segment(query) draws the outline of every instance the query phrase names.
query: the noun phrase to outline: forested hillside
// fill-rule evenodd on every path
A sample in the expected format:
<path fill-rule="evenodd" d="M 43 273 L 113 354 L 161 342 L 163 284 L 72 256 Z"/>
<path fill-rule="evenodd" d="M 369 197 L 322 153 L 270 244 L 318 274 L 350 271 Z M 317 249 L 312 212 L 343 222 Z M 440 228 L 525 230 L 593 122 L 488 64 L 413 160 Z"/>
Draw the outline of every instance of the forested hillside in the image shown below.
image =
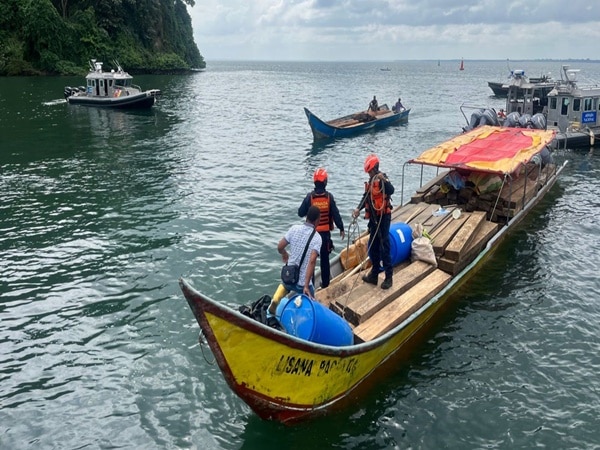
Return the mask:
<path fill-rule="evenodd" d="M 82 74 L 87 70 L 89 60 L 93 58 L 106 62 L 118 60 L 129 73 L 174 72 L 205 67 L 205 62 L 193 39 L 191 20 L 185 5 L 193 6 L 195 0 L 0 0 L 0 75 Z"/>

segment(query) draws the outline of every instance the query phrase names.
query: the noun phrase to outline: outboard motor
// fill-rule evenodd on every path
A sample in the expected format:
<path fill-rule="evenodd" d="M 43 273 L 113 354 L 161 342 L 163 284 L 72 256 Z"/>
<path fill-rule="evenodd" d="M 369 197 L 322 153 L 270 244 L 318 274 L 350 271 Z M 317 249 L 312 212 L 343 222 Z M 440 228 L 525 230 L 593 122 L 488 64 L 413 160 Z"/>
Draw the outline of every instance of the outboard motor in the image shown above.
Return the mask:
<path fill-rule="evenodd" d="M 492 109 L 485 109 L 482 114 L 479 124 L 480 126 L 482 125 L 486 125 L 499 126 L 499 122 L 498 120 L 497 113 Z"/>
<path fill-rule="evenodd" d="M 548 146 L 545 146 L 540 152 L 536 154 L 531 158 L 531 162 L 537 165 L 539 165 L 543 168 L 544 167 L 548 164 L 553 163 L 553 158 Z"/>
<path fill-rule="evenodd" d="M 542 160 L 542 167 L 545 167 L 546 165 L 554 162 L 552 154 L 548 146 L 546 146 L 540 151 L 540 155 Z"/>
<path fill-rule="evenodd" d="M 73 88 L 69 86 L 66 86 L 64 90 L 64 95 L 65 99 L 71 96 L 76 88 Z"/>
<path fill-rule="evenodd" d="M 522 128 L 531 128 L 531 115 L 529 114 L 524 114 L 520 116 L 519 121 L 519 126 Z"/>
<path fill-rule="evenodd" d="M 518 127 L 520 114 L 517 110 L 513 112 L 508 114 L 504 121 L 504 126 L 513 128 Z"/>
<path fill-rule="evenodd" d="M 537 113 L 531 117 L 531 126 L 535 129 L 543 130 L 546 129 L 546 117 L 541 113 Z"/>
<path fill-rule="evenodd" d="M 471 130 L 475 128 L 480 125 L 480 121 L 484 111 L 484 109 L 481 109 L 474 111 L 471 116 L 468 129 Z"/>

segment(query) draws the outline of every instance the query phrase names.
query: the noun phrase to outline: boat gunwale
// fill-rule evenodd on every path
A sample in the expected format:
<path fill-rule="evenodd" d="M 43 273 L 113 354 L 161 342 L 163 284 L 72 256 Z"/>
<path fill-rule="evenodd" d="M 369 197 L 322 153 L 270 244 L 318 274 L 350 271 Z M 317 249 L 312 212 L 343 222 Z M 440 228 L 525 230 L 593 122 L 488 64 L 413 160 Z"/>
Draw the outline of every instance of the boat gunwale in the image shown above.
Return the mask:
<path fill-rule="evenodd" d="M 380 337 L 371 341 L 343 346 L 332 346 L 320 344 L 296 337 L 268 326 L 247 316 L 232 308 L 217 301 L 198 291 L 185 279 L 181 276 L 179 283 L 186 299 L 192 308 L 195 317 L 198 321 L 198 315 L 203 316 L 205 311 L 216 315 L 225 320 L 230 318 L 229 322 L 239 327 L 293 348 L 299 350 L 322 355 L 338 357 L 354 356 L 368 351 L 379 346 L 379 342 L 387 340 Z M 198 297 L 202 305 L 207 306 L 197 313 L 196 308 L 190 303 L 195 301 L 187 297 L 187 292 L 193 297 Z M 207 327 L 210 328 L 210 324 L 206 323 Z"/>

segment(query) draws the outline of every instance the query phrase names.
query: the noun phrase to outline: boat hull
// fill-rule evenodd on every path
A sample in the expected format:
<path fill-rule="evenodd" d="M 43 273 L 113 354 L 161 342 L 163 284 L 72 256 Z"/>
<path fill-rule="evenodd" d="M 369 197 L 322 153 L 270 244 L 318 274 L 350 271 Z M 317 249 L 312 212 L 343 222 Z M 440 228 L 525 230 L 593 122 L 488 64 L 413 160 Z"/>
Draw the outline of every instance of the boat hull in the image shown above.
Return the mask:
<path fill-rule="evenodd" d="M 515 217 L 508 226 L 502 227 L 476 259 L 430 300 L 400 325 L 375 340 L 345 347 L 329 347 L 298 339 L 253 320 L 199 293 L 184 279 L 179 280 L 180 287 L 230 388 L 261 418 L 289 424 L 305 421 L 343 407 L 347 404 L 352 393 L 364 384 L 369 387 L 379 370 L 386 370 L 386 362 L 402 351 L 409 352 L 413 337 L 432 320 L 456 290 L 470 279 L 494 253 L 509 233 L 539 201 L 555 182 L 558 172 L 520 214 Z"/>
<path fill-rule="evenodd" d="M 324 414 L 345 404 L 344 400 L 379 368 L 409 342 L 412 336 L 424 326 L 443 303 L 441 297 L 411 321 L 380 339 L 362 344 L 343 347 L 324 346 L 295 338 L 264 325 L 225 307 L 199 293 L 186 280 L 180 279 L 180 286 L 195 316 L 223 374 L 230 388 L 262 418 L 287 423 L 293 423 Z"/>
<path fill-rule="evenodd" d="M 352 137 L 367 131 L 382 129 L 394 124 L 399 124 L 408 122 L 410 108 L 398 113 L 390 111 L 386 114 L 379 115 L 373 120 L 366 122 L 357 123 L 347 126 L 335 126 L 330 123 L 342 123 L 345 121 L 350 122 L 358 114 L 368 114 L 364 112 L 357 113 L 335 119 L 327 122 L 320 119 L 309 110 L 304 108 L 313 136 L 315 140 Z"/>
<path fill-rule="evenodd" d="M 508 87 L 503 87 L 503 83 L 497 82 L 488 82 L 488 85 L 493 92 L 493 95 L 497 97 L 506 97 L 508 93 Z"/>
<path fill-rule="evenodd" d="M 147 91 L 137 94 L 115 98 L 107 97 L 101 97 L 84 95 L 72 95 L 67 97 L 66 99 L 69 104 L 78 105 L 120 109 L 138 109 L 149 108 L 154 105 L 159 94 L 156 90 L 151 91 Z"/>
<path fill-rule="evenodd" d="M 501 98 L 506 98 L 508 95 L 509 89 L 508 85 L 503 83 L 497 82 L 488 82 L 488 85 L 493 92 L 493 96 Z M 541 83 L 536 85 L 536 93 L 543 98 L 547 97 L 547 94 L 551 91 L 555 84 L 547 83 Z"/>
<path fill-rule="evenodd" d="M 557 133 L 555 139 L 552 144 L 552 147 L 558 149 L 565 149 L 563 148 L 576 149 L 591 148 L 596 146 L 600 141 L 600 127 L 596 127 L 583 131 L 569 131 L 563 133 L 557 130 Z"/>
<path fill-rule="evenodd" d="M 476 274 L 514 228 L 541 199 L 554 183 L 564 164 L 522 211 L 496 233 L 479 255 L 435 295 L 401 324 L 374 340 L 343 347 L 325 346 L 299 339 L 269 327 L 247 317 L 199 293 L 183 278 L 178 283 L 230 388 L 261 418 L 289 424 L 307 420 L 345 406 L 357 397 L 353 393 L 363 387 L 368 388 L 376 378 L 375 374 L 387 367 L 387 362 L 406 355 L 410 351 L 409 344 L 432 320 L 456 290 Z"/>

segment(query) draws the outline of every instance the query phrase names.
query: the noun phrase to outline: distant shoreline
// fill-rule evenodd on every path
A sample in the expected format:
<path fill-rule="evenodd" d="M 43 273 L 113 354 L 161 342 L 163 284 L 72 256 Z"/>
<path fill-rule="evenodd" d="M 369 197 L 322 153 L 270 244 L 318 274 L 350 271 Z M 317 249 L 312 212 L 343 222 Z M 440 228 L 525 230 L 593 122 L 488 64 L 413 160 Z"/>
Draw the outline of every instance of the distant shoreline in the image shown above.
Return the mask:
<path fill-rule="evenodd" d="M 384 60 L 302 60 L 288 59 L 284 60 L 278 59 L 271 60 L 259 59 L 244 59 L 222 58 L 217 58 L 206 60 L 208 65 L 208 61 L 217 62 L 234 62 L 279 63 L 283 62 L 290 63 L 294 62 L 303 63 L 311 62 L 322 63 L 361 63 L 384 64 L 394 62 L 453 62 L 460 62 L 463 58 L 441 59 L 436 58 L 432 59 L 406 59 Z M 600 59 L 560 59 L 562 58 L 544 59 L 472 59 L 464 58 L 464 62 L 469 62 L 531 62 L 552 62 L 575 63 L 600 63 Z"/>

